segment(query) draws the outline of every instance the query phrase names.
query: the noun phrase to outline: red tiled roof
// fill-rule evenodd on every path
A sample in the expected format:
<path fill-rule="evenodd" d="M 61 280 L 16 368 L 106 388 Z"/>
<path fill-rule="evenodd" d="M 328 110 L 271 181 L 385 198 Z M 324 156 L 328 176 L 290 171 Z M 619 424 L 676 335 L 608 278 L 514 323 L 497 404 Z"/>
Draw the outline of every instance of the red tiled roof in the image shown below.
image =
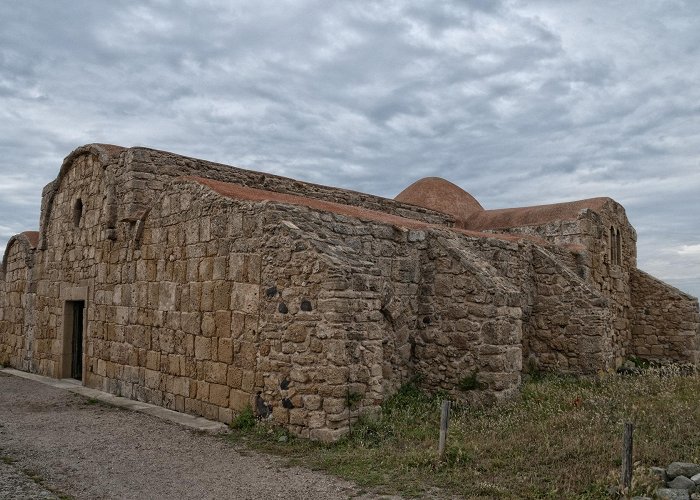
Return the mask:
<path fill-rule="evenodd" d="M 519 235 L 510 235 L 494 233 L 486 233 L 461 229 L 456 229 L 445 226 L 430 224 L 412 219 L 363 208 L 354 206 L 320 200 L 296 195 L 263 190 L 247 187 L 237 184 L 229 183 L 193 176 L 182 177 L 182 179 L 193 181 L 208 187 L 220 195 L 234 199 L 254 201 L 272 201 L 301 206 L 323 211 L 392 225 L 410 229 L 422 229 L 437 228 L 451 230 L 467 236 L 496 239 L 511 241 L 528 240 L 542 244 L 548 244 L 543 240 L 538 238 Z"/>
<path fill-rule="evenodd" d="M 36 248 L 38 244 L 40 233 L 37 231 L 26 231 L 21 233 L 21 235 L 25 236 L 29 242 L 31 247 L 32 248 Z"/>
<path fill-rule="evenodd" d="M 458 222 L 458 226 L 470 230 L 501 229 L 544 224 L 560 220 L 575 220 L 583 209 L 598 211 L 607 203 L 613 200 L 606 197 L 600 197 L 571 202 L 527 207 L 491 210 L 474 213 L 465 220 Z"/>

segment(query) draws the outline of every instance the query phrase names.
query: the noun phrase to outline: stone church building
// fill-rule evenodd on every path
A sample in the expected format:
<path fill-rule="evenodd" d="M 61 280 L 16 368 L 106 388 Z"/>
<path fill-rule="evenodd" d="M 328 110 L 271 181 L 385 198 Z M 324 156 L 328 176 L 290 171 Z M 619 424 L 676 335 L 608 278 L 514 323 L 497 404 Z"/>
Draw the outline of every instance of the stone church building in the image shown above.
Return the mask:
<path fill-rule="evenodd" d="M 621 205 L 608 198 L 512 209 L 486 210 L 469 194 L 445 180 L 430 177 L 414 183 L 393 200 L 236 168 L 149 149 L 93 144 L 78 148 L 64 160 L 57 178 L 43 189 L 39 231 L 16 235 L 7 244 L 0 272 L 0 364 L 52 377 L 80 379 L 85 386 L 226 422 L 257 399 L 272 406 L 272 418 L 299 435 L 330 441 L 341 436 L 360 412 L 373 411 L 402 384 L 415 377 L 427 388 L 444 390 L 463 401 L 494 402 L 517 394 L 523 372 L 532 369 L 588 374 L 613 370 L 629 357 L 699 363 L 700 319 L 698 301 L 636 268 L 636 235 Z"/>

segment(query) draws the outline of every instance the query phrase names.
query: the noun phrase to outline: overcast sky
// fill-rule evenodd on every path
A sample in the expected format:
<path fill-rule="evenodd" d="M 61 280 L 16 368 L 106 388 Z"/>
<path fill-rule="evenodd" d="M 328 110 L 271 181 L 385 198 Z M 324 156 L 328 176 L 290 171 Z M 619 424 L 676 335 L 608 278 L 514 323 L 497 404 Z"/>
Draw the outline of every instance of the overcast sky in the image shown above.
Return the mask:
<path fill-rule="evenodd" d="M 38 227 L 41 188 L 56 176 L 63 158 L 78 145 L 95 142 L 148 147 L 390 197 L 423 176 L 441 176 L 461 186 L 489 209 L 609 196 L 623 204 L 638 234 L 638 267 L 698 296 L 700 287 L 700 1 L 676 1 L 411 1 L 353 2 L 258 0 L 254 2 L 201 0 L 99 1 L 89 0 L 1 0 L 0 15 L 0 252 L 12 234 Z"/>

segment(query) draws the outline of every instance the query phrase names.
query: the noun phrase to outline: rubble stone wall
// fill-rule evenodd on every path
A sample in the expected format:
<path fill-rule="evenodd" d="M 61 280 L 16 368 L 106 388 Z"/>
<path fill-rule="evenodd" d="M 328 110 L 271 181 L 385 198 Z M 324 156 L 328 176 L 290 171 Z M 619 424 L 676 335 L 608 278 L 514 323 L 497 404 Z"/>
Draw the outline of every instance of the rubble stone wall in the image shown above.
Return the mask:
<path fill-rule="evenodd" d="M 368 194 L 313 184 L 265 173 L 251 171 L 234 167 L 145 148 L 131 148 L 123 154 L 115 179 L 116 183 L 124 193 L 120 198 L 125 202 L 119 219 L 126 220 L 136 220 L 151 205 L 157 196 L 174 178 L 182 176 L 198 176 L 270 191 L 293 194 L 349 205 L 359 206 L 370 209 L 436 224 L 452 225 L 454 221 L 451 216 L 424 208 Z"/>
<path fill-rule="evenodd" d="M 538 225 L 501 229 L 497 231 L 512 234 L 521 234 L 540 237 L 552 243 L 557 247 L 551 250 L 560 261 L 568 265 L 571 270 L 597 290 L 608 300 L 613 329 L 611 342 L 616 366 L 620 366 L 627 355 L 631 345 L 630 310 L 631 306 L 630 275 L 636 267 L 636 232 L 627 219 L 624 208 L 610 199 L 599 211 L 595 212 L 589 209 L 583 209 L 575 220 L 560 220 Z M 620 253 L 618 258 L 614 258 L 613 249 L 616 240 L 610 236 L 611 229 L 616 234 L 620 235 Z"/>
<path fill-rule="evenodd" d="M 522 361 L 524 370 L 539 370 L 576 373 L 594 373 L 599 370 L 611 369 L 612 362 L 612 333 L 608 299 L 564 263 L 572 253 L 553 246 L 546 249 L 526 241 L 489 240 L 485 238 L 477 238 L 470 242 L 470 251 L 494 268 L 504 280 L 517 290 L 519 299 L 518 305 L 522 310 Z M 482 269 L 479 274 L 486 275 L 486 271 Z"/>
<path fill-rule="evenodd" d="M 641 358 L 656 360 L 672 360 L 697 364 L 700 360 L 700 314 L 697 298 L 688 295 L 635 268 L 631 275 L 632 302 L 633 306 L 632 323 L 632 354 Z"/>
<path fill-rule="evenodd" d="M 267 211 L 264 231 L 272 235 L 266 240 L 262 268 L 263 297 L 260 315 L 260 344 L 258 366 L 264 398 L 273 405 L 273 418 L 299 435 L 330 442 L 347 432 L 350 420 L 364 410 L 375 407 L 383 401 L 382 380 L 382 337 L 379 290 L 381 278 L 370 262 L 359 259 L 345 245 L 331 243 L 334 233 L 314 227 L 313 220 L 323 215 L 300 208 L 292 210 Z"/>
<path fill-rule="evenodd" d="M 484 400 L 499 399 L 517 390 L 521 358 L 518 292 L 499 282 L 504 294 L 492 296 L 493 280 L 478 276 L 482 268 L 466 267 L 456 242 L 446 243 L 429 236 L 430 231 L 404 230 L 382 223 L 271 202 L 250 202 L 224 198 L 193 181 L 176 181 L 136 227 L 137 243 L 127 249 L 120 280 L 96 280 L 86 384 L 125 396 L 224 421 L 253 402 L 257 393 L 273 407 L 273 418 L 300 435 L 331 441 L 346 432 L 351 421 L 363 412 L 376 411 L 385 397 L 416 374 L 422 374 L 428 386 L 444 387 L 457 394 L 461 379 L 478 370 L 481 390 L 464 395 Z M 432 279 L 450 275 L 455 288 L 434 299 Z M 454 343 L 443 343 L 442 332 L 448 330 Z M 473 284 L 459 277 L 466 272 L 473 274 Z M 434 277 L 424 272 L 432 264 Z"/>
<path fill-rule="evenodd" d="M 321 234 L 314 240 L 307 226 L 303 232 L 294 223 L 310 226 L 306 220 L 326 216 L 302 208 L 226 199 L 195 183 L 177 180 L 143 220 L 137 244 L 128 249 L 126 262 L 119 264 L 127 271 L 120 281 L 96 282 L 94 310 L 97 319 L 91 326 L 93 348 L 87 362 L 87 385 L 178 410 L 230 422 L 234 413 L 254 403 L 256 392 L 273 408 L 273 418 L 301 435 L 331 441 L 346 432 L 350 416 L 349 391 L 356 391 L 363 407 L 375 407 L 382 402 L 382 330 L 377 321 L 383 322 L 377 283 L 370 285 L 358 271 L 363 270 L 376 281 L 377 271 L 373 264 L 358 262 L 347 274 L 348 255 L 338 256 L 338 245 L 330 244 L 336 257 L 321 246 L 333 233 L 318 223 Z M 359 225 L 354 219 L 331 225 L 339 234 Z"/>
<path fill-rule="evenodd" d="M 263 257 L 262 281 L 266 296 L 261 309 L 261 353 L 269 353 L 259 366 L 267 373 L 264 396 L 273 402 L 275 418 L 300 435 L 331 441 L 346 432 L 351 421 L 363 413 L 377 411 L 384 398 L 412 377 L 410 344 L 416 325 L 417 298 L 420 276 L 418 252 L 427 245 L 418 233 L 370 220 L 360 220 L 339 214 L 318 212 L 305 207 L 269 204 L 265 213 L 266 248 L 275 249 Z M 290 398 L 294 408 L 286 409 L 277 403 L 282 398 Z M 281 382 L 286 380 L 286 389 L 281 389 Z M 280 307 L 289 312 L 279 315 Z"/>
<path fill-rule="evenodd" d="M 451 216 L 369 195 L 309 184 L 146 149 L 88 145 L 68 156 L 57 179 L 44 189 L 40 240 L 36 250 L 20 235 L 9 242 L 0 280 L 0 363 L 54 377 L 66 377 L 70 302 L 85 302 L 83 382 L 89 387 L 226 422 L 247 406 L 270 405 L 273 419 L 301 436 L 330 441 L 340 438 L 359 415 L 373 412 L 404 383 L 417 379 L 429 390 L 443 390 L 460 400 L 480 403 L 504 399 L 517 392 L 524 368 L 580 373 L 614 369 L 628 356 L 699 362 L 700 318 L 697 301 L 636 269 L 636 236 L 621 207 L 610 199 L 600 210 L 583 209 L 576 219 L 507 229 L 491 237 L 452 229 Z M 248 201 L 244 190 L 216 191 L 214 184 L 181 175 L 194 175 L 380 211 L 345 211 L 337 205 L 286 201 Z M 414 220 L 388 218 L 381 214 L 400 215 Z"/>
<path fill-rule="evenodd" d="M 31 340 L 26 337 L 25 322 L 25 308 L 28 304 L 28 289 L 31 260 L 32 256 L 26 244 L 23 245 L 19 237 L 9 241 L 0 278 L 0 364 L 20 369 L 28 369 L 25 362 L 32 347 Z"/>
<path fill-rule="evenodd" d="M 418 319 L 420 330 L 415 342 L 415 368 L 425 387 L 444 390 L 460 400 L 480 403 L 491 402 L 512 396 L 519 386 L 522 363 L 522 311 L 520 294 L 489 264 L 467 248 L 465 237 L 441 231 L 430 232 L 430 248 L 422 266 L 424 274 L 421 301 L 424 307 Z M 482 242 L 486 247 L 490 242 Z M 492 241 L 497 246 L 500 242 Z"/>
<path fill-rule="evenodd" d="M 535 368 L 560 373 L 593 373 L 610 370 L 614 366 L 613 349 L 613 330 L 610 316 L 609 301 L 541 248 L 532 247 L 532 272 L 535 292 L 524 347 L 527 363 L 534 362 Z"/>

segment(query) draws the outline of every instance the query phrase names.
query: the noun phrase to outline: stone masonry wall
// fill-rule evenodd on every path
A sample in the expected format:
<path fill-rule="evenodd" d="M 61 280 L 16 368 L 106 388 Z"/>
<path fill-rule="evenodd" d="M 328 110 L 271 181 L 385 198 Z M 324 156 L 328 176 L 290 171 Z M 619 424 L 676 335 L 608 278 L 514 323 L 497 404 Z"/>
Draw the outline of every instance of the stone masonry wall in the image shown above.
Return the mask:
<path fill-rule="evenodd" d="M 350 420 L 359 412 L 381 402 L 381 350 L 382 332 L 375 323 L 384 320 L 379 313 L 378 271 L 366 261 L 360 260 L 343 245 L 329 245 L 323 238 L 324 233 L 313 232 L 305 219 L 319 216 L 302 209 L 267 212 L 264 231 L 271 235 L 265 243 L 266 253 L 263 258 L 262 273 L 264 296 L 260 318 L 260 344 L 258 368 L 261 378 L 258 385 L 264 387 L 264 398 L 274 406 L 273 417 L 299 435 L 327 441 L 335 440 L 347 431 Z M 374 276 L 374 283 L 368 284 L 364 276 Z M 378 369 L 372 370 L 373 360 Z"/>
<path fill-rule="evenodd" d="M 619 366 L 627 355 L 632 341 L 631 336 L 630 310 L 631 306 L 630 274 L 636 267 L 636 232 L 628 221 L 623 207 L 612 200 L 608 200 L 597 212 L 587 209 L 580 211 L 576 220 L 560 220 L 538 225 L 534 225 L 504 229 L 498 229 L 499 232 L 537 236 L 553 243 L 560 248 L 551 250 L 560 260 L 570 266 L 571 270 L 601 293 L 609 302 L 613 332 L 611 347 L 614 353 L 615 365 Z M 619 264 L 613 261 L 611 254 L 610 228 L 620 232 L 621 248 Z"/>
<path fill-rule="evenodd" d="M 577 373 L 591 373 L 611 367 L 612 334 L 608 300 L 570 268 L 560 262 L 567 260 L 552 252 L 571 254 L 553 245 L 546 249 L 525 240 L 514 241 L 480 238 L 474 238 L 470 243 L 470 251 L 494 268 L 501 277 L 517 290 L 520 298 L 519 305 L 522 309 L 522 352 L 524 368 Z"/>
<path fill-rule="evenodd" d="M 532 247 L 532 261 L 535 292 L 531 313 L 531 319 L 528 324 L 524 353 L 528 363 L 533 362 L 537 368 L 560 373 L 593 373 L 610 370 L 614 364 L 612 344 L 613 340 L 613 330 L 610 319 L 609 302 L 567 268 L 563 266 L 547 252 L 537 247 Z"/>
<path fill-rule="evenodd" d="M 450 315 L 471 301 L 465 296 L 477 293 L 468 315 L 438 317 L 443 304 L 431 304 L 420 266 L 430 242 L 424 231 L 395 229 L 385 224 L 270 202 L 254 203 L 223 199 L 188 181 L 179 181 L 150 212 L 142 224 L 140 249 L 134 248 L 136 288 L 148 296 L 135 298 L 137 304 L 149 304 L 145 311 L 122 304 L 113 312 L 106 306 L 104 316 L 118 319 L 113 343 L 104 344 L 97 339 L 107 326 L 94 325 L 95 349 L 88 363 L 90 385 L 225 421 L 250 402 L 257 391 L 273 408 L 274 418 L 298 434 L 326 440 L 337 439 L 360 412 L 377 410 L 387 393 L 417 373 L 439 370 L 439 364 L 449 363 L 449 380 L 442 381 L 453 389 L 471 365 L 461 366 L 474 348 L 480 353 L 476 365 L 481 371 L 484 393 L 495 399 L 514 391 L 519 381 L 520 357 L 519 312 L 498 296 L 493 309 L 487 287 L 469 287 L 442 301 L 450 303 Z M 416 331 L 427 326 L 423 319 L 432 312 L 438 324 L 454 329 L 455 337 L 465 337 L 462 327 L 471 321 L 481 332 L 478 337 L 441 351 L 441 362 L 421 358 Z M 133 339 L 147 339 L 150 331 L 150 347 L 139 347 L 136 367 L 131 366 Z M 242 323 L 235 316 L 242 313 L 243 334 L 227 336 L 228 309 L 232 309 L 231 328 Z M 230 283 L 232 266 L 251 268 L 241 282 Z M 113 301 L 135 296 L 123 283 L 116 288 Z M 207 298 L 213 289 L 213 302 L 230 296 L 232 302 L 210 305 Z M 109 290 L 97 288 L 95 294 L 108 302 Z M 507 311 L 507 317 L 487 320 L 487 314 Z M 447 269 L 459 284 L 462 269 Z M 179 340 L 177 313 L 186 336 Z M 401 313 L 402 326 L 387 328 Z M 246 292 L 234 300 L 236 287 Z M 235 301 L 243 301 L 243 310 L 238 310 Z M 194 306 L 188 312 L 184 297 Z M 510 289 L 510 301 L 518 295 Z M 209 338 L 218 337 L 215 348 Z"/>
<path fill-rule="evenodd" d="M 162 302 L 183 291 L 161 277 L 168 264 L 143 261 L 141 250 L 118 243 L 137 233 L 138 225 L 127 221 L 119 225 L 116 242 L 111 232 L 110 185 L 119 169 L 115 163 L 104 164 L 95 153 L 88 151 L 75 157 L 56 182 L 47 187 L 42 236 L 43 251 L 38 252 L 37 312 L 40 325 L 35 352 L 35 371 L 50 376 L 65 376 L 61 364 L 67 348 L 62 337 L 65 300 L 86 300 L 86 313 L 84 381 L 86 385 L 227 421 L 234 410 L 250 402 L 253 395 L 251 383 L 258 389 L 270 386 L 256 370 L 259 362 L 264 368 L 265 346 L 258 350 L 261 333 L 250 328 L 254 319 L 233 309 L 230 328 L 242 328 L 239 359 L 247 362 L 226 373 L 226 391 L 223 387 L 222 373 L 228 339 L 218 338 L 216 348 L 208 335 L 212 317 L 217 324 L 224 309 L 199 311 L 162 309 Z M 407 330 L 415 326 L 415 320 L 401 327 L 399 342 L 389 340 L 388 358 L 384 360 L 384 315 L 381 311 L 382 303 L 390 308 L 398 303 L 415 305 L 418 288 L 416 254 L 405 245 L 409 232 L 377 223 L 367 232 L 358 221 L 329 214 L 316 214 L 323 233 L 330 217 L 338 219 L 333 227 L 351 255 L 360 249 L 373 255 L 362 277 L 354 274 L 344 277 L 345 283 L 336 280 L 337 289 L 327 289 L 322 299 L 328 301 L 323 321 L 341 333 L 352 323 L 359 331 L 342 333 L 353 337 L 345 342 L 345 355 L 338 348 L 341 342 L 323 342 L 339 353 L 334 362 L 350 359 L 346 380 L 329 394 L 308 394 L 306 407 L 277 412 L 276 418 L 287 419 L 304 434 L 303 426 L 295 424 L 313 412 L 323 411 L 323 418 L 308 419 L 321 429 L 337 430 L 364 409 L 373 409 L 382 402 L 385 386 L 397 387 L 408 378 L 410 348 Z M 188 283 L 192 278 L 194 261 L 207 261 L 201 250 L 216 244 L 218 258 L 232 249 L 217 236 L 208 245 L 194 244 L 192 258 L 185 258 Z M 203 357 L 189 364 L 176 349 L 188 349 L 197 330 L 204 332 L 193 348 Z M 175 369 L 182 370 L 183 361 L 187 370 L 196 370 L 195 384 L 175 380 Z M 186 293 L 209 295 L 209 283 L 194 283 Z M 332 300 L 348 304 L 345 318 L 329 308 Z M 396 285 L 380 287 L 377 276 L 397 276 Z M 243 252 L 244 265 L 261 266 L 254 255 Z M 173 247 L 173 267 L 183 270 L 178 248 Z M 83 207 L 79 223 L 75 223 L 76 200 L 81 199 Z M 190 221 L 186 235 L 193 234 L 195 225 L 207 224 L 207 220 Z M 346 255 L 336 261 L 336 267 L 344 267 L 350 259 Z M 155 273 L 157 285 L 141 281 Z M 317 377 L 315 383 L 327 389 L 328 381 Z M 336 377 L 341 368 L 328 370 L 328 377 Z M 348 408 L 343 404 L 351 399 L 363 398 Z M 241 289 L 241 297 L 250 297 L 251 288 Z M 207 227 L 231 227 L 219 221 Z M 352 300 L 360 294 L 371 303 Z M 248 244 L 257 249 L 259 242 L 250 238 Z M 244 282 L 239 285 L 260 287 L 259 283 Z M 290 263 L 290 270 L 298 272 L 298 263 Z M 166 219 L 152 229 L 169 225 Z M 188 328 L 192 337 L 181 338 Z M 322 356 L 330 360 L 334 355 L 324 352 Z M 286 398 L 293 402 L 299 392 Z M 344 274 L 336 269 L 333 276 Z M 241 225 L 241 235 L 248 236 Z M 187 243 L 179 239 L 176 246 Z M 335 240 L 332 249 L 340 247 Z M 254 365 L 248 360 L 256 356 Z"/>
<path fill-rule="evenodd" d="M 361 413 L 377 411 L 385 397 L 410 378 L 411 332 L 415 330 L 419 272 L 417 252 L 425 245 L 416 232 L 333 213 L 314 211 L 306 208 L 267 204 L 264 233 L 272 236 L 265 245 L 281 249 L 263 258 L 263 281 L 266 299 L 261 316 L 261 341 L 270 343 L 269 359 L 275 368 L 265 385 L 265 397 L 277 405 L 280 398 L 290 398 L 294 408 L 275 410 L 272 414 L 298 434 L 325 440 L 335 439 L 347 431 L 350 424 Z M 299 269 L 312 270 L 312 274 L 299 276 Z M 288 312 L 280 315 L 280 308 Z"/>
<path fill-rule="evenodd" d="M 372 220 L 360 220 L 331 212 L 318 212 L 306 208 L 278 205 L 275 210 L 266 210 L 266 234 L 273 234 L 273 228 L 284 228 L 294 236 L 293 244 L 288 242 L 286 254 L 299 247 L 302 257 L 308 244 L 322 255 L 328 270 L 318 289 L 318 295 L 306 292 L 310 307 L 317 308 L 321 321 L 313 332 L 308 326 L 287 323 L 282 327 L 295 331 L 296 344 L 279 344 L 282 354 L 294 354 L 300 349 L 297 359 L 304 360 L 323 345 L 329 348 L 327 354 L 315 357 L 317 365 L 326 367 L 322 373 L 313 373 L 313 366 L 305 376 L 295 370 L 296 385 L 326 380 L 317 386 L 317 396 L 310 399 L 313 408 L 309 408 L 311 436 L 319 435 L 323 421 L 315 407 L 319 404 L 330 412 L 326 417 L 327 433 L 340 432 L 360 413 L 377 410 L 383 399 L 412 377 L 412 347 L 419 325 L 419 294 L 421 283 L 421 253 L 427 249 L 426 232 L 395 227 Z M 275 287 L 287 308 L 286 296 L 298 302 L 302 300 L 301 291 L 289 288 L 290 278 L 284 275 L 275 279 L 275 268 L 281 264 L 275 261 L 263 266 L 263 282 L 268 289 Z M 276 317 L 282 321 L 293 321 L 293 317 L 268 316 L 260 315 L 271 323 Z M 304 413 L 300 408 L 289 411 L 290 424 L 295 417 Z M 276 400 L 276 389 L 271 385 L 266 394 Z M 292 270 L 306 267 L 294 264 Z M 270 325 L 262 325 L 263 333 Z"/>
<path fill-rule="evenodd" d="M 621 207 L 610 199 L 600 210 L 582 209 L 577 219 L 503 230 L 512 235 L 487 237 L 451 230 L 451 216 L 369 195 L 309 184 L 147 149 L 90 145 L 76 150 L 66 160 L 56 181 L 45 187 L 42 203 L 41 237 L 37 251 L 11 240 L 0 281 L 0 362 L 53 377 L 65 377 L 66 355 L 70 348 L 64 334 L 68 301 L 85 301 L 83 381 L 87 386 L 226 422 L 259 397 L 272 407 L 274 420 L 301 436 L 330 441 L 340 438 L 361 414 L 378 411 L 383 400 L 416 375 L 429 390 L 441 389 L 462 400 L 482 403 L 505 398 L 517 392 L 524 363 L 539 369 L 579 373 L 612 369 L 631 353 L 644 357 L 700 362 L 698 302 L 636 269 L 636 236 Z M 247 201 L 241 191 L 219 191 L 202 181 L 178 175 L 201 176 L 279 192 L 359 206 L 410 219 L 390 220 L 378 213 L 339 210 L 302 201 Z M 622 243 L 619 264 L 610 248 L 609 229 L 620 233 Z M 552 246 L 514 237 L 522 234 L 546 239 Z"/>
<path fill-rule="evenodd" d="M 27 248 L 21 244 L 17 238 L 9 242 L 3 271 L 0 281 L 0 328 L 0 364 L 6 365 L 25 370 L 24 363 L 30 348 L 25 336 L 25 306 L 27 302 L 26 294 L 28 285 L 29 271 Z"/>
<path fill-rule="evenodd" d="M 697 364 L 700 360 L 700 312 L 697 299 L 686 294 L 639 270 L 634 270 L 631 275 L 632 303 L 633 307 L 632 322 L 632 354 L 641 358 L 655 360 L 672 360 Z"/>
<path fill-rule="evenodd" d="M 96 281 L 94 308 L 96 320 L 91 326 L 93 348 L 87 360 L 87 385 L 172 408 L 229 422 L 234 412 L 252 403 L 257 391 L 273 408 L 273 418 L 301 435 L 331 441 L 346 431 L 351 416 L 348 404 L 350 389 L 363 399 L 361 407 L 374 407 L 382 401 L 382 331 L 376 323 L 383 320 L 376 283 L 372 284 L 355 272 L 364 269 L 368 276 L 377 276 L 375 267 L 358 261 L 351 275 L 343 275 L 351 259 L 340 255 L 336 241 L 327 248 L 328 254 L 321 257 L 321 243 L 334 240 L 322 233 L 315 241 L 307 226 L 302 233 L 294 223 L 308 226 L 307 219 L 328 216 L 300 208 L 225 199 L 194 183 L 179 181 L 144 218 L 139 246 L 127 250 L 127 261 L 120 264 L 125 271 L 120 280 Z M 331 226 L 345 234 L 351 227 L 363 227 L 357 220 L 347 220 Z M 324 233 L 325 222 L 317 227 Z"/>
<path fill-rule="evenodd" d="M 86 307 L 84 352 L 88 356 L 93 347 L 90 342 L 96 310 L 92 305 L 94 283 L 100 273 L 104 274 L 109 270 L 116 281 L 127 280 L 129 271 L 118 263 L 126 258 L 126 249 L 113 246 L 111 241 L 104 239 L 103 217 L 106 193 L 104 168 L 95 154 L 88 153 L 78 156 L 57 183 L 50 187 L 51 204 L 43 206 L 47 211 L 39 248 L 36 254 L 35 272 L 37 277 L 36 312 L 36 349 L 34 355 L 37 373 L 54 377 L 68 377 L 68 373 L 63 373 L 62 358 L 69 348 L 63 340 L 65 307 L 66 300 L 85 300 Z M 79 218 L 77 208 L 82 203 Z"/>
<path fill-rule="evenodd" d="M 324 408 L 333 408 L 337 413 L 326 414 L 327 433 L 344 431 L 349 422 L 362 411 L 376 411 L 385 397 L 416 375 L 420 375 L 427 386 L 444 388 L 464 399 L 494 400 L 503 398 L 517 390 L 521 358 L 519 293 L 500 280 L 498 284 L 503 294 L 492 297 L 494 278 L 483 278 L 486 263 L 466 264 L 458 249 L 465 239 L 446 230 L 437 240 L 432 229 L 400 229 L 366 220 L 362 221 L 336 214 L 280 206 L 277 210 L 266 210 L 266 233 L 271 234 L 277 228 L 287 228 L 282 246 L 293 258 L 296 250 L 308 255 L 308 245 L 319 250 L 331 265 L 320 283 L 319 295 L 314 296 L 318 281 L 309 281 L 305 295 L 311 308 L 318 307 L 322 323 L 314 323 L 315 329 L 303 324 L 294 324 L 294 318 L 272 314 L 281 302 L 291 311 L 286 302 L 303 300 L 302 291 L 289 286 L 295 281 L 287 273 L 272 279 L 281 262 L 263 263 L 263 282 L 272 297 L 267 314 L 261 314 L 261 332 L 291 332 L 296 342 L 286 341 L 285 333 L 272 338 L 271 356 L 275 353 L 276 363 L 295 357 L 299 361 L 287 367 L 291 371 L 287 390 L 307 390 L 314 381 L 326 381 L 316 387 Z M 473 370 L 480 371 L 480 390 L 465 393 L 457 389 L 459 382 Z M 442 290 L 443 296 L 435 299 L 435 284 L 438 275 L 453 280 L 454 289 Z M 285 396 L 274 383 L 266 384 L 266 396 L 274 400 Z M 306 409 L 295 406 L 289 413 L 291 427 L 293 418 L 302 423 Z M 291 270 L 315 266 L 320 274 L 324 266 L 301 261 L 292 265 Z M 322 421 L 316 410 L 310 409 L 313 425 L 321 425 Z M 314 358 L 318 366 L 329 366 L 322 377 L 312 366 Z M 325 357 L 312 356 L 323 344 L 329 350 Z M 343 386 L 329 383 L 332 377 L 337 382 L 347 380 L 346 395 Z M 269 329 L 274 319 L 287 323 Z M 311 428 L 311 437 L 319 436 L 319 432 Z M 443 342 L 447 330 L 451 342 Z M 312 397 L 313 406 L 320 400 Z M 306 430 L 297 429 L 303 436 Z"/>
<path fill-rule="evenodd" d="M 415 342 L 415 371 L 421 375 L 422 382 L 427 388 L 444 390 L 459 400 L 482 403 L 504 399 L 514 394 L 519 386 L 522 357 L 522 318 L 521 298 L 519 292 L 500 276 L 497 270 L 469 249 L 469 238 L 445 231 L 431 231 L 429 235 L 430 247 L 422 262 L 423 281 L 421 298 L 424 309 L 420 318 L 420 333 Z M 487 241 L 485 245 L 498 241 Z"/>
<path fill-rule="evenodd" d="M 112 272 L 110 265 L 105 273 L 99 275 L 95 285 L 95 316 L 91 331 L 93 347 L 86 361 L 86 384 L 128 397 L 154 403 L 172 409 L 230 422 L 234 410 L 240 410 L 252 402 L 251 395 L 256 382 L 257 332 L 260 292 L 260 239 L 259 212 L 248 207 L 233 209 L 216 206 L 211 197 L 192 192 L 193 186 L 185 184 L 163 195 L 142 223 L 139 240 L 129 243 L 123 260 L 115 264 L 123 273 Z"/>
<path fill-rule="evenodd" d="M 174 178 L 182 176 L 197 176 L 277 192 L 301 195 L 311 198 L 364 207 L 370 209 L 436 224 L 452 225 L 454 220 L 451 216 L 420 207 L 368 194 L 313 184 L 265 173 L 251 171 L 147 148 L 131 148 L 122 155 L 120 166 L 116 170 L 115 181 L 122 191 L 119 197 L 124 203 L 119 216 L 119 220 L 136 220 L 148 209 L 158 195 Z"/>
<path fill-rule="evenodd" d="M 125 149 L 115 146 L 91 144 L 77 148 L 65 158 L 58 175 L 56 179 L 44 187 L 42 194 L 41 207 L 39 249 L 45 251 L 50 236 L 49 225 L 54 217 L 54 210 L 61 211 L 61 207 L 56 207 L 56 195 L 63 191 L 72 192 L 72 183 L 75 178 L 74 169 L 85 170 L 84 163 L 88 161 L 91 172 L 91 177 L 104 179 L 100 181 L 102 190 L 98 192 L 83 192 L 82 195 L 91 195 L 90 200 L 91 208 L 99 210 L 92 222 L 96 223 L 91 234 L 99 233 L 99 239 L 116 239 L 117 206 L 119 202 L 114 181 L 116 172 L 120 172 L 119 163 L 120 153 Z"/>

